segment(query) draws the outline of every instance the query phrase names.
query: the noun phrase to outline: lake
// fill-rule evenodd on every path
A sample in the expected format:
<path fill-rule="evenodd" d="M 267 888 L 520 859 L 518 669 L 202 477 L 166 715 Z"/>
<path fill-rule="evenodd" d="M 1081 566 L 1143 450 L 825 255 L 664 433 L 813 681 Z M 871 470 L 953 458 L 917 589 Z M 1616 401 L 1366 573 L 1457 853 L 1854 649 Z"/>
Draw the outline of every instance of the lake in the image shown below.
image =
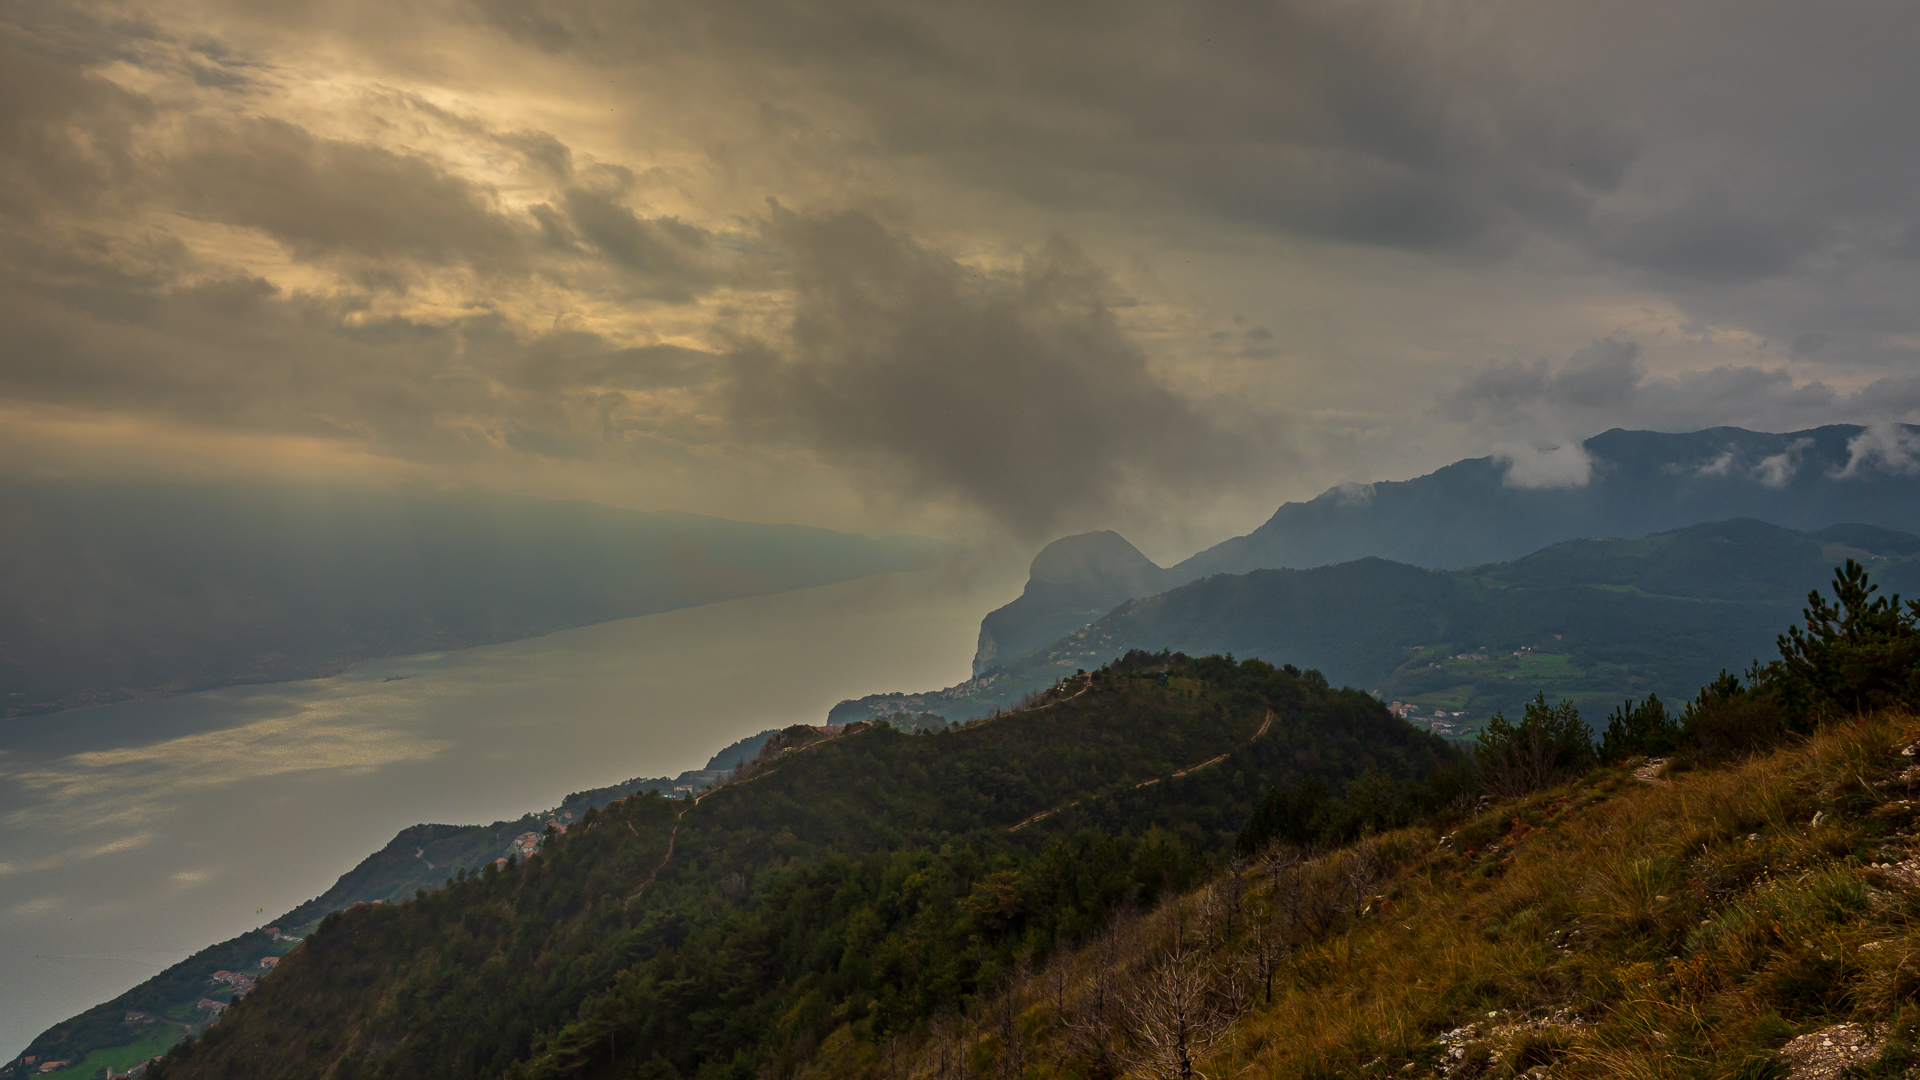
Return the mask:
<path fill-rule="evenodd" d="M 1002 565 L 983 570 L 943 567 L 618 621 L 498 646 L 362 663 L 334 679 L 223 690 L 0 722 L 0 1061 L 13 1059 L 40 1030 L 123 991 L 205 946 L 262 924 L 315 895 L 403 828 L 420 822 L 485 823 L 552 807 L 570 792 L 700 767 L 723 745 L 772 726 L 822 722 L 835 701 L 878 691 L 935 689 L 966 678 L 982 614 L 1018 594 L 1025 568 Z"/>

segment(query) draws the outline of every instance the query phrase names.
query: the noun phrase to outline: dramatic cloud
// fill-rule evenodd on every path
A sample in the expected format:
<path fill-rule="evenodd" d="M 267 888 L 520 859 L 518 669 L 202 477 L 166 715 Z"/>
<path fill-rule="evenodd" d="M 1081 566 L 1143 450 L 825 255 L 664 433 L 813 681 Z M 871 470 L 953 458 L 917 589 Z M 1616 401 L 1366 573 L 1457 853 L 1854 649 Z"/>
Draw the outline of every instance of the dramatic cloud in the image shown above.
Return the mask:
<path fill-rule="evenodd" d="M 1805 451 L 1812 446 L 1812 439 L 1796 439 L 1780 453 L 1763 457 L 1753 469 L 1753 476 L 1767 487 L 1784 488 L 1799 471 Z"/>
<path fill-rule="evenodd" d="M 310 260 L 337 254 L 378 261 L 405 259 L 434 263 L 468 260 L 495 267 L 515 262 L 523 243 L 519 228 L 493 211 L 494 193 L 443 171 L 426 160 L 359 143 L 319 138 L 294 124 L 272 119 L 251 119 L 228 124 L 193 122 L 184 134 L 182 150 L 169 163 L 173 202 L 184 214 L 260 231 L 284 245 L 297 259 Z"/>
<path fill-rule="evenodd" d="M 1496 448 L 1494 456 L 1505 463 L 1504 483 L 1513 488 L 1532 488 L 1584 487 L 1591 478 L 1593 467 L 1592 459 L 1578 442 L 1570 442 L 1562 445 L 1543 447 L 1524 445 L 1510 445 Z"/>
<path fill-rule="evenodd" d="M 1848 442 L 1849 460 L 1838 476 L 1848 478 L 1858 475 L 1864 470 L 1874 468 L 1893 474 L 1920 474 L 1920 437 L 1902 426 L 1876 423 Z"/>
<path fill-rule="evenodd" d="M 1110 525 L 1194 546 L 1339 480 L 1401 477 L 1467 454 L 1504 454 L 1513 484 L 1581 483 L 1578 441 L 1608 426 L 1776 428 L 1920 419 L 1920 150 L 1905 138 L 1920 80 L 1909 54 L 1920 14 L 1869 0 L 1582 4 L 1325 2 L 898 5 L 890 0 L 427 0 L 421 3 L 25 0 L 0 20 L 0 319 L 0 433 L 14 467 L 50 470 L 356 469 L 841 527 L 1039 533 Z M 1893 468 L 1905 450 L 1872 442 L 1856 455 Z"/>
<path fill-rule="evenodd" d="M 1745 425 L 1775 430 L 1839 420 L 1883 425 L 1912 411 L 1913 379 L 1880 379 L 1847 393 L 1819 381 L 1801 381 L 1785 366 L 1725 366 L 1662 377 L 1647 372 L 1637 343 L 1610 338 L 1597 341 L 1559 361 L 1494 361 L 1481 366 L 1442 400 L 1442 415 L 1482 430 L 1576 443 L 1583 437 L 1614 426 L 1683 430 L 1722 425 Z M 1901 452 L 1892 435 L 1876 435 L 1854 453 L 1896 460 Z M 1770 482 L 1783 485 L 1797 466 L 1785 457 L 1764 467 Z M 1700 465 L 1703 473 L 1721 475 L 1733 466 L 1729 457 Z M 1882 425 L 1872 431 L 1895 431 Z"/>
<path fill-rule="evenodd" d="M 732 399 L 746 424 L 798 437 L 852 468 L 897 478 L 908 490 L 935 496 L 958 496 L 1033 538 L 1089 509 L 1104 509 L 1131 489 L 1214 488 L 1235 478 L 1250 448 L 1150 374 L 1146 358 L 1114 316 L 1112 284 L 1074 247 L 1058 239 L 1028 257 L 1018 270 L 990 274 L 890 234 L 869 216 L 849 212 L 811 219 L 776 210 L 768 237 L 792 258 L 796 305 L 786 346 L 747 346 L 735 356 Z"/>

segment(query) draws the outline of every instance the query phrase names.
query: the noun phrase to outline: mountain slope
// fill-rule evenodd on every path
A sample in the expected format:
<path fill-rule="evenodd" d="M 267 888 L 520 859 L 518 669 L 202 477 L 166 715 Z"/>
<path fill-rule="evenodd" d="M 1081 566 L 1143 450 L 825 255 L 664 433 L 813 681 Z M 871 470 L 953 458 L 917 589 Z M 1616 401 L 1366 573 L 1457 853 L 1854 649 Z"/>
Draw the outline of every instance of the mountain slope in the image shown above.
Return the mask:
<path fill-rule="evenodd" d="M 1258 568 L 1308 567 L 1373 555 L 1422 566 L 1462 567 L 1517 558 L 1539 547 L 1577 537 L 1635 536 L 1728 518 L 1752 518 L 1792 529 L 1818 529 L 1843 520 L 1920 533 L 1920 472 L 1873 456 L 1865 429 L 1848 424 L 1778 434 L 1723 427 L 1685 433 L 1609 430 L 1581 444 L 1592 462 L 1591 478 L 1579 486 L 1516 487 L 1508 462 L 1492 457 L 1464 460 L 1413 480 L 1338 487 L 1306 503 L 1287 503 L 1255 531 L 1197 554 L 1171 569 L 1186 580 L 1219 572 L 1239 573 Z M 1908 441 L 1920 436 L 1920 428 L 1901 427 Z"/>
<path fill-rule="evenodd" d="M 1357 776 L 1415 778 L 1452 759 L 1444 744 L 1391 717 L 1378 703 L 1316 677 L 1215 659 L 1183 662 L 1172 671 L 1117 669 L 1077 680 L 1029 711 L 939 734 L 908 736 L 874 725 L 764 757 L 753 772 L 690 805 L 644 796 L 609 805 L 526 863 L 483 874 L 403 904 L 355 908 L 331 917 L 193 1048 L 170 1056 L 155 1076 L 295 1077 L 649 1075 L 742 1076 L 805 1056 L 852 1022 L 906 1029 L 952 999 L 995 985 L 1023 951 L 1091 931 L 1117 905 L 1148 902 L 1197 880 L 1212 853 L 1228 849 L 1255 800 L 1270 787 L 1314 777 L 1338 790 Z"/>
<path fill-rule="evenodd" d="M 1187 896 L 1126 919 L 947 1024 L 916 1035 L 884 1059 L 851 1042 L 824 1047 L 804 1076 L 859 1078 L 1012 1074 L 1021 1062 L 1046 1063 L 1051 1075 L 1179 1075 L 1177 1048 L 1191 1049 L 1196 1076 L 1321 1077 L 1787 1078 L 1912 1076 L 1917 1063 L 1920 854 L 1914 831 L 1920 772 L 1911 766 L 1920 727 L 1908 713 L 1837 725 L 1801 743 L 1728 766 L 1641 776 L 1628 767 L 1597 770 L 1576 782 L 1322 855 L 1274 846 L 1241 875 L 1222 874 Z M 1184 1030 L 1161 1002 L 1183 1003 Z"/>
<path fill-rule="evenodd" d="M 1022 694 L 1133 649 L 1225 653 L 1319 669 L 1332 680 L 1479 719 L 1545 691 L 1603 711 L 1626 696 L 1685 696 L 1724 668 L 1738 670 L 1755 657 L 1770 654 L 1778 630 L 1794 621 L 1807 592 L 1824 584 L 1836 564 L 1851 556 L 1867 561 L 1886 591 L 1920 595 L 1920 536 L 1852 524 L 1808 534 L 1746 519 L 1677 529 L 1638 540 L 1578 540 L 1557 544 L 1513 562 L 1443 573 L 1375 558 L 1305 570 L 1266 570 L 1209 577 L 1160 594 L 1126 602 L 1094 622 L 1013 663 L 948 690 L 912 696 L 878 695 L 837 705 L 831 719 L 841 722 L 911 709 L 958 718 L 1008 706 Z"/>
<path fill-rule="evenodd" d="M 1780 434 L 1723 427 L 1681 434 L 1612 429 L 1582 443 L 1592 470 L 1583 483 L 1565 486 L 1520 486 L 1508 461 L 1495 457 L 1466 459 L 1409 481 L 1340 485 L 1307 502 L 1288 502 L 1253 532 L 1223 542 L 1164 570 L 1150 563 L 1130 570 L 1141 585 L 1123 597 L 1115 575 L 1089 573 L 1082 579 L 1064 579 L 1053 549 L 1074 550 L 1100 535 L 1103 548 L 1125 543 L 1112 533 L 1065 538 L 1043 550 L 1034 564 L 1050 563 L 1043 594 L 1078 588 L 1099 599 L 1141 597 L 1217 573 L 1242 574 L 1258 569 L 1309 568 L 1373 556 L 1423 567 L 1459 568 L 1518 558 L 1541 547 L 1574 538 L 1638 536 L 1728 518 L 1749 518 L 1804 531 L 1844 521 L 1920 533 L 1920 471 L 1910 466 L 1920 427 L 1874 432 L 1847 424 Z M 1065 610 L 1023 596 L 986 617 L 973 669 L 976 676 L 1019 659 L 1024 653 L 1006 642 L 1048 642 L 1069 631 Z"/>
<path fill-rule="evenodd" d="M 1157 566 L 1117 533 L 1106 531 L 1071 536 L 1049 544 L 1034 558 L 1022 596 L 983 618 L 973 669 L 974 676 L 1021 657 L 1090 622 L 1128 598 L 1155 593 L 1178 583 L 1169 572 Z"/>
<path fill-rule="evenodd" d="M 229 991 L 213 977 L 221 971 L 258 975 L 261 957 L 284 955 L 325 916 L 355 905 L 403 902 L 421 889 L 436 889 L 457 874 L 464 876 L 513 853 L 516 838 L 543 832 L 548 822 L 574 823 L 590 811 L 644 792 L 672 794 L 679 783 L 706 784 L 710 777 L 684 775 L 680 778 L 634 779 L 621 784 L 571 794 L 554 809 L 488 825 L 421 824 L 403 830 L 386 845 L 341 876 L 325 893 L 272 920 L 273 927 L 253 930 L 200 950 L 116 997 L 41 1032 L 22 1053 L 42 1061 L 102 1059 L 152 1043 L 156 1053 L 217 1018 L 199 1002 L 226 999 Z M 149 1054 L 140 1054 L 117 1066 L 120 1070 Z"/>
<path fill-rule="evenodd" d="M 591 504 L 476 493 L 32 481 L 0 479 L 0 711 L 12 715 L 232 684 L 328 675 L 358 659 L 508 641 L 566 627 L 927 566 L 945 545 L 921 538 L 871 538 L 800 526 L 751 524 L 677 513 L 647 513 Z"/>

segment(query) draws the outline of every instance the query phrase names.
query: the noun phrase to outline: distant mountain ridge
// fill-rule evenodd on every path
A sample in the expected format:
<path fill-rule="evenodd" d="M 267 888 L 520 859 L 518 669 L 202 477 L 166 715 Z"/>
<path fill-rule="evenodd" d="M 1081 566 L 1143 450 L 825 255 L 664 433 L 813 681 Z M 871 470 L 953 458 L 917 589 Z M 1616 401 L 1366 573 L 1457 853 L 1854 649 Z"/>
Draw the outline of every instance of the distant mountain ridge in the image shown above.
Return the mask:
<path fill-rule="evenodd" d="M 1796 620 L 1808 590 L 1825 585 L 1835 565 L 1851 557 L 1866 563 L 1883 592 L 1920 596 L 1920 535 L 1853 523 L 1805 533 L 1747 518 L 1675 529 L 1638 539 L 1571 540 L 1546 547 L 1521 559 L 1455 571 L 1422 568 L 1373 556 L 1329 566 L 1212 575 L 1151 596 L 1124 600 L 1105 615 L 1027 655 L 954 687 L 917 694 L 882 694 L 840 703 L 829 714 L 835 724 L 910 711 L 963 719 L 1010 707 L 1025 694 L 1134 649 L 1226 654 L 1320 670 L 1337 685 L 1342 683 L 1473 716 L 1512 708 L 1539 691 L 1605 710 L 1627 696 L 1688 694 L 1723 668 L 1736 670 L 1774 655 L 1775 636 Z M 1493 651 L 1479 662 L 1436 661 L 1437 646 L 1452 646 L 1448 653 Z"/>
<path fill-rule="evenodd" d="M 1153 594 L 1213 574 L 1328 565 L 1374 556 L 1416 566 L 1459 568 L 1515 559 L 1551 544 L 1582 537 L 1635 537 L 1711 521 L 1749 518 L 1792 529 L 1813 530 L 1844 521 L 1920 533 L 1920 429 L 1906 424 L 1872 431 L 1854 424 L 1775 434 L 1725 426 L 1682 434 L 1611 429 L 1581 444 L 1592 466 L 1589 478 L 1578 486 L 1515 486 L 1510 461 L 1494 456 L 1462 460 L 1410 481 L 1338 485 L 1310 501 L 1286 503 L 1263 525 L 1162 570 L 1113 532 L 1067 537 L 1043 549 L 1026 594 L 984 618 L 973 674 L 981 675 L 1070 630 L 1071 618 L 1096 606 Z"/>

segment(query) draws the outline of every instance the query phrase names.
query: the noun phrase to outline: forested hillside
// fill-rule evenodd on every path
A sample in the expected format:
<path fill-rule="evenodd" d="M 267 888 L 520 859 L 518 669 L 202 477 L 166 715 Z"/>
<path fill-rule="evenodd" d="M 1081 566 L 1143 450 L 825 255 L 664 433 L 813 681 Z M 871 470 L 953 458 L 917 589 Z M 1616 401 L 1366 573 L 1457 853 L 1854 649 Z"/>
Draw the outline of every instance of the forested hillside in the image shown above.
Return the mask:
<path fill-rule="evenodd" d="M 261 958 L 283 954 L 325 916 L 356 904 L 399 902 L 412 897 L 421 888 L 437 888 L 451 875 L 465 876 L 511 853 L 516 838 L 543 832 L 549 822 L 574 823 L 589 811 L 644 792 L 672 793 L 679 778 L 636 778 L 617 785 L 573 793 L 551 810 L 485 825 L 421 824 L 402 830 L 392 841 L 341 876 L 326 892 L 271 920 L 273 934 L 259 928 L 201 950 L 113 998 L 57 1024 L 38 1035 L 22 1053 L 41 1061 L 62 1060 L 76 1063 L 77 1075 L 90 1077 L 100 1069 L 85 1063 L 124 1057 L 121 1067 L 160 1051 L 215 1019 L 203 1001 L 227 1001 L 235 991 L 233 982 L 216 982 L 212 976 L 222 971 L 257 975 Z"/>
<path fill-rule="evenodd" d="M 875 695 L 835 707 L 836 723 L 908 708 L 957 717 L 985 714 L 1068 671 L 1097 665 L 1132 648 L 1250 656 L 1322 670 L 1333 681 L 1377 691 L 1385 697 L 1458 712 L 1470 726 L 1543 692 L 1603 711 L 1625 697 L 1685 698 L 1723 668 L 1736 670 L 1772 651 L 1774 637 L 1841 559 L 1858 557 L 1892 590 L 1920 594 L 1920 536 L 1855 524 L 1802 533 L 1749 519 L 1689 527 L 1638 539 L 1575 540 L 1553 545 L 1516 561 L 1442 573 L 1375 558 L 1308 570 L 1267 570 L 1208 578 L 1147 598 L 1129 601 L 1087 626 L 1014 663 L 953 688 L 917 695 Z"/>
<path fill-rule="evenodd" d="M 1373 793 L 1323 820 L 1330 839 L 1387 827 L 1450 795 L 1460 767 L 1445 743 L 1401 723 L 1367 695 L 1329 687 L 1319 675 L 1230 660 L 1145 657 L 1067 681 L 1027 711 L 918 736 L 872 725 L 783 754 L 775 743 L 748 776 L 687 804 L 645 795 L 599 810 L 532 859 L 457 881 L 403 904 L 358 907 L 331 917 L 193 1048 L 174 1051 L 156 1076 L 368 1076 L 663 1075 L 752 1076 L 770 1062 L 799 1062 L 852 1031 L 906 1032 L 932 1015 L 1001 985 L 1023 959 L 1086 936 L 1117 908 L 1151 903 L 1201 881 L 1228 851 L 1265 791 L 1311 779 L 1336 792 Z"/>

